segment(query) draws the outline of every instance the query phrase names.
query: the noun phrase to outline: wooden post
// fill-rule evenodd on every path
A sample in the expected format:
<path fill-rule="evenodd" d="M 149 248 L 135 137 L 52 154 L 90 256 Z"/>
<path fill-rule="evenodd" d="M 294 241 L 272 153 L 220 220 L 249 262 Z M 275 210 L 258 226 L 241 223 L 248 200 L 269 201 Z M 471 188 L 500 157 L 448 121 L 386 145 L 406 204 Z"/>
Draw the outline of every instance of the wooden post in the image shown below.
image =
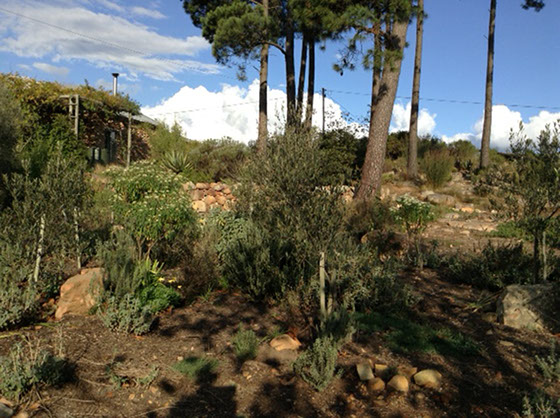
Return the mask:
<path fill-rule="evenodd" d="M 45 215 L 42 215 L 40 219 L 40 223 L 39 238 L 37 250 L 35 267 L 33 275 L 33 282 L 37 284 L 40 268 L 40 264 L 43 252 L 43 247 L 45 227 Z"/>
<path fill-rule="evenodd" d="M 320 307 L 321 323 L 325 323 L 327 317 L 326 300 L 326 296 L 325 291 L 326 293 L 325 278 L 325 253 L 321 251 L 320 256 L 319 266 L 320 296 Z"/>
<path fill-rule="evenodd" d="M 132 116 L 130 112 L 128 114 L 128 126 L 127 147 L 126 168 L 128 168 L 130 164 L 131 156 L 131 152 L 132 132 L 131 130 Z"/>

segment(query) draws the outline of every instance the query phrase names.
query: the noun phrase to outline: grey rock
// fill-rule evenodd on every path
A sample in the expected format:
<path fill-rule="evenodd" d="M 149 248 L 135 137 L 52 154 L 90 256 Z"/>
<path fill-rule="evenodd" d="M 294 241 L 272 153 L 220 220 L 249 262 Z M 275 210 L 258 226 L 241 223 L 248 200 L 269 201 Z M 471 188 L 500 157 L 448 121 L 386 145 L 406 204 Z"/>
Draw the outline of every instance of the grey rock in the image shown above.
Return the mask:
<path fill-rule="evenodd" d="M 6 405 L 2 403 L 0 403 L 0 418 L 10 418 L 14 415 L 14 411 L 9 407 Z"/>
<path fill-rule="evenodd" d="M 374 378 L 374 376 L 372 368 L 370 364 L 366 362 L 364 363 L 360 363 L 356 365 L 357 372 L 361 381 L 366 381 Z"/>
<path fill-rule="evenodd" d="M 539 284 L 537 285 L 511 285 L 506 288 L 497 303 L 497 313 L 498 321 L 503 324 L 518 329 L 527 329 L 535 331 L 546 331 L 554 333 L 560 332 L 560 304 L 559 289 L 558 285 L 552 284 Z"/>

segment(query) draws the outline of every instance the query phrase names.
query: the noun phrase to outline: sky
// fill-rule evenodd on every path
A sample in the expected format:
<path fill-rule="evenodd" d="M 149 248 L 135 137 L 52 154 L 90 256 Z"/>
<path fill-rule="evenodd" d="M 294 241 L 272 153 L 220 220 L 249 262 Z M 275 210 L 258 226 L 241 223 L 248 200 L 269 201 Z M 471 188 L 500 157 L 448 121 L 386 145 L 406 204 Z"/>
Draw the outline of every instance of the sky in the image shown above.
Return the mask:
<path fill-rule="evenodd" d="M 228 137 L 245 142 L 256 140 L 258 109 L 258 62 L 251 63 L 247 69 L 247 81 L 241 82 L 236 77 L 236 69 L 218 65 L 211 54 L 211 46 L 202 38 L 200 29 L 194 27 L 178 0 L 1 0 L 0 5 L 0 72 L 15 72 L 41 80 L 57 81 L 66 84 L 80 84 L 87 80 L 90 85 L 111 89 L 113 72 L 119 72 L 119 91 L 127 94 L 141 105 L 143 113 L 170 124 L 179 122 L 188 138 L 199 139 Z M 464 138 L 478 145 L 481 137 L 486 66 L 489 0 L 425 0 L 425 10 L 428 16 L 425 22 L 419 129 L 419 134 L 436 136 L 448 142 Z M 536 137 L 542 129 L 560 118 L 560 31 L 556 22 L 560 12 L 560 0 L 549 0 L 541 13 L 521 9 L 522 0 L 498 0 L 496 26 L 492 147 L 507 149 L 511 129 L 517 130 L 522 121 L 528 136 Z M 348 127 L 364 132 L 367 119 L 371 88 L 371 73 L 358 65 L 355 71 L 335 72 L 332 68 L 345 44 L 342 40 L 326 43 L 322 49 L 317 48 L 316 100 L 315 125 L 320 127 L 322 110 L 321 87 L 326 89 L 325 109 L 328 127 Z M 415 20 L 409 27 L 401 76 L 390 130 L 408 130 L 415 38 Z M 269 80 L 269 123 L 271 131 L 283 125 L 285 105 L 285 76 L 282 56 L 272 47 Z M 299 40 L 295 51 L 299 58 Z"/>

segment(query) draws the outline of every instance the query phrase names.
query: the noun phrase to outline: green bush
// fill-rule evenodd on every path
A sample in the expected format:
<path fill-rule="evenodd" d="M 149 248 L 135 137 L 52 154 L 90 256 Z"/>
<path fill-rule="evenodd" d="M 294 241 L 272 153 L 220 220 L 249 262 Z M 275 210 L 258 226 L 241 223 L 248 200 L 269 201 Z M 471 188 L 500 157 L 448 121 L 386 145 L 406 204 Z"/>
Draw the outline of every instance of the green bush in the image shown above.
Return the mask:
<path fill-rule="evenodd" d="M 426 176 L 428 184 L 437 189 L 441 187 L 449 181 L 451 177 L 451 172 L 454 165 L 454 159 L 449 154 L 448 150 L 436 150 L 432 151 L 428 151 L 423 157 L 420 165 L 422 170 Z"/>
<path fill-rule="evenodd" d="M 447 273 L 450 279 L 461 283 L 465 283 L 488 289 L 495 291 L 512 284 L 529 284 L 533 283 L 533 264 L 532 257 L 525 252 L 522 243 L 505 245 L 493 245 L 489 242 L 480 253 L 474 253 L 461 256 L 457 255 L 451 257 L 446 261 L 447 267 Z"/>
<path fill-rule="evenodd" d="M 218 360 L 205 357 L 189 357 L 178 362 L 173 365 L 172 368 L 183 375 L 198 382 L 210 379 L 215 372 L 219 364 Z"/>
<path fill-rule="evenodd" d="M 495 230 L 490 233 L 491 236 L 499 237 L 504 238 L 511 238 L 522 239 L 527 240 L 529 237 L 527 233 L 523 229 L 519 227 L 515 221 L 507 221 L 498 224 Z"/>
<path fill-rule="evenodd" d="M 113 296 L 108 299 L 106 303 L 102 305 L 98 311 L 98 315 L 104 325 L 108 328 L 115 331 L 125 333 L 130 333 L 136 335 L 141 335 L 149 332 L 153 322 L 153 318 L 150 307 L 143 304 L 137 296 L 131 294 L 127 294 L 119 300 L 119 299 Z"/>
<path fill-rule="evenodd" d="M 524 396 L 522 407 L 522 416 L 529 418 L 556 418 L 560 413 L 560 398 L 555 399 L 549 396 L 543 390 L 537 390 L 529 394 Z"/>
<path fill-rule="evenodd" d="M 357 138 L 351 133 L 343 129 L 333 130 L 328 132 L 319 139 L 319 151 L 323 160 L 324 174 L 324 180 L 326 184 L 334 185 L 339 184 L 348 184 L 359 179 L 360 172 L 365 156 L 365 151 L 367 142 L 367 138 Z"/>
<path fill-rule="evenodd" d="M 368 200 L 362 200 L 352 201 L 349 205 L 346 211 L 344 220 L 348 231 L 358 242 L 367 234 L 373 231 L 381 231 L 385 230 L 394 222 L 388 205 L 379 199 L 370 199 Z"/>
<path fill-rule="evenodd" d="M 454 159 L 455 168 L 460 171 L 471 171 L 475 167 L 477 167 L 479 156 L 479 150 L 470 142 L 466 140 L 458 140 L 448 145 L 448 147 L 450 154 Z"/>
<path fill-rule="evenodd" d="M 213 182 L 222 181 L 227 182 L 236 181 L 239 177 L 249 155 L 249 148 L 245 145 L 227 138 L 219 140 L 190 141 L 188 145 L 188 157 L 193 167 L 190 179 L 195 182 Z"/>
<path fill-rule="evenodd" d="M 165 153 L 161 159 L 161 165 L 176 174 L 183 174 L 188 178 L 192 170 L 192 164 L 189 162 L 188 157 L 185 151 L 172 150 Z"/>
<path fill-rule="evenodd" d="M 312 347 L 307 349 L 294 363 L 294 372 L 298 375 L 306 382 L 312 386 L 319 392 L 326 388 L 334 376 L 338 355 L 336 343 L 331 338 L 323 337 L 315 340 Z"/>
<path fill-rule="evenodd" d="M 552 381 L 560 381 L 560 353 L 557 353 L 555 340 L 552 340 L 549 355 L 545 357 L 536 356 L 535 359 L 536 365 L 539 370 L 545 379 Z"/>
<path fill-rule="evenodd" d="M 251 330 L 243 330 L 240 325 L 238 332 L 233 336 L 233 349 L 236 356 L 239 361 L 242 362 L 256 358 L 259 341 L 255 333 Z"/>
<path fill-rule="evenodd" d="M 151 156 L 157 161 L 164 159 L 166 154 L 175 152 L 180 153 L 187 151 L 187 140 L 183 135 L 181 127 L 177 124 L 175 124 L 170 128 L 164 124 L 160 124 L 151 133 L 148 140 L 150 147 Z"/>
<path fill-rule="evenodd" d="M 3 80 L 0 80 L 0 142 L 1 146 L 0 159 L 0 211 L 5 203 L 6 193 L 3 176 L 18 166 L 15 156 L 15 149 L 19 134 L 20 126 L 22 122 L 21 110 L 19 104 L 12 94 L 8 87 Z"/>
<path fill-rule="evenodd" d="M 51 386 L 55 386 L 65 382 L 71 377 L 71 369 L 65 359 L 53 356 L 50 352 L 34 347 L 29 342 L 26 350 L 21 343 L 16 343 L 12 347 L 7 356 L 0 356 L 0 395 L 12 400 L 19 401 L 34 387 L 41 384 Z"/>
<path fill-rule="evenodd" d="M 106 170 L 107 175 L 112 179 L 111 185 L 115 191 L 112 203 L 116 222 L 124 226 L 125 230 L 134 237 L 139 254 L 148 258 L 153 248 L 165 244 L 175 243 L 178 238 L 184 238 L 185 231 L 191 231 L 194 236 L 196 229 L 196 215 L 191 206 L 190 198 L 181 188 L 181 178 L 161 170 L 155 165 L 148 162 L 133 163 L 128 170 L 117 168 Z"/>

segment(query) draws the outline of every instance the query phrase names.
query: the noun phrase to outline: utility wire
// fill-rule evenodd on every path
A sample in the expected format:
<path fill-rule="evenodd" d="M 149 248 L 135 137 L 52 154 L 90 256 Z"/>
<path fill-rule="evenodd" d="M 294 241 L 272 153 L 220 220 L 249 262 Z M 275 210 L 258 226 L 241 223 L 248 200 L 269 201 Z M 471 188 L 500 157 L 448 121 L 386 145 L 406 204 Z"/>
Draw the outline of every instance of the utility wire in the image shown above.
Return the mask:
<path fill-rule="evenodd" d="M 147 56 L 145 57 L 153 56 L 153 54 L 143 51 L 131 48 L 107 41 L 88 35 L 60 26 L 38 19 L 7 9 L 0 7 L 0 11 L 5 13 L 14 15 L 43 25 L 69 33 L 110 47 L 126 51 L 142 56 Z M 154 57 L 155 59 L 173 64 L 186 69 L 203 73 L 199 68 L 183 63 L 179 60 L 175 60 L 161 57 Z M 223 78 L 233 79 L 237 81 L 239 80 L 237 78 L 221 75 L 219 76 Z"/>
<path fill-rule="evenodd" d="M 444 103 L 467 104 L 479 105 L 483 105 L 485 103 L 478 101 L 473 101 L 453 99 L 433 98 L 425 98 L 421 97 L 420 100 L 423 101 L 439 102 Z M 503 105 L 514 108 L 527 108 L 531 109 L 552 110 L 560 110 L 560 107 L 556 106 L 529 105 L 525 104 L 514 104 L 502 103 Z M 328 89 L 326 90 L 335 93 L 365 96 L 371 96 L 371 94 L 369 93 L 350 91 L 334 90 Z M 411 99 L 411 96 L 397 96 L 397 98 L 402 99 Z"/>

